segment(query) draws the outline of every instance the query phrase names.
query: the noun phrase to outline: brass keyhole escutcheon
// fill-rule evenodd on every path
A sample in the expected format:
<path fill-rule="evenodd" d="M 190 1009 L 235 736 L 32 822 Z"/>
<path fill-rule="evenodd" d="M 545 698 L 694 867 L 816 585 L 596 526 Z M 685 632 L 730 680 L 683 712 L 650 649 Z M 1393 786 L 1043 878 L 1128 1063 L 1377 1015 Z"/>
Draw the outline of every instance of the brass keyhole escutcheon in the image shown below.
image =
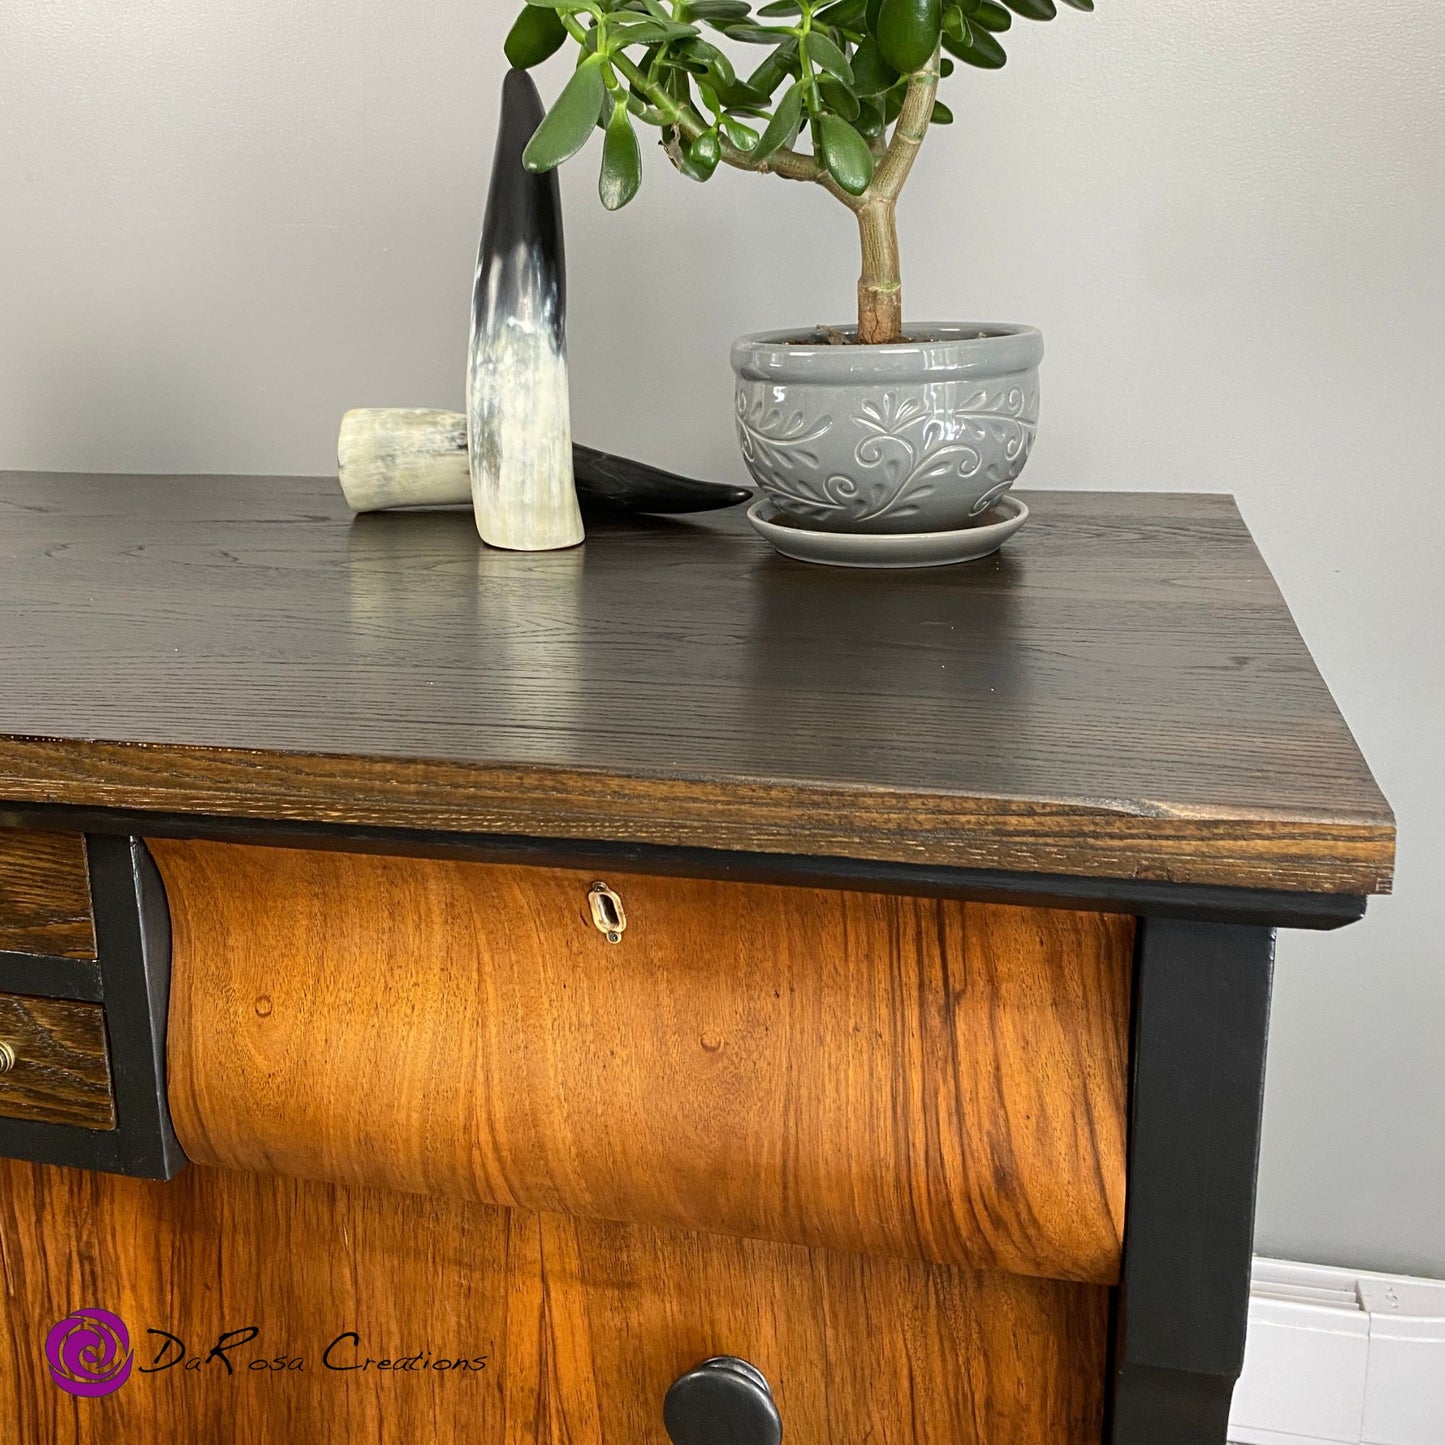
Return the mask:
<path fill-rule="evenodd" d="M 12 1070 L 16 1062 L 16 1056 L 13 1048 L 7 1043 L 0 1041 L 0 1074 L 7 1073 Z"/>
<path fill-rule="evenodd" d="M 627 919 L 620 897 L 603 882 L 595 882 L 589 892 L 589 903 L 594 924 L 610 943 L 620 943 L 627 926 Z"/>

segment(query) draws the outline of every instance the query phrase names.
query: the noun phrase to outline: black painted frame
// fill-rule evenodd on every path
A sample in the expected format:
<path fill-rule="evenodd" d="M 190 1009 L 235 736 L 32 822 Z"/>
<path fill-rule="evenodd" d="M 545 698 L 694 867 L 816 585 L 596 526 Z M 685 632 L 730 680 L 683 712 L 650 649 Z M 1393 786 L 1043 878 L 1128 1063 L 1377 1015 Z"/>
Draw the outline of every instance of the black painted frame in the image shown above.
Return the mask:
<path fill-rule="evenodd" d="M 1134 1002 L 1128 1196 L 1121 1286 L 1117 1291 L 1107 1445 L 1225 1445 L 1234 1388 L 1243 1367 L 1250 1291 L 1258 1160 L 1275 942 L 1272 928 L 1145 918 L 1139 924 Z"/>

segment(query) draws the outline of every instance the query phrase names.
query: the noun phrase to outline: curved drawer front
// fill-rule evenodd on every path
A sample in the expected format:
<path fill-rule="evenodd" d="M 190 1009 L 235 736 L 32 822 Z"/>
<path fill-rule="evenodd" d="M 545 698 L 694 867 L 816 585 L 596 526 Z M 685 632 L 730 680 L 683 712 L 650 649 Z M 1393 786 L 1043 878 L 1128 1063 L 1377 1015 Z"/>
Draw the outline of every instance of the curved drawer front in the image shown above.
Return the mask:
<path fill-rule="evenodd" d="M 717 1353 L 740 1354 L 762 1370 L 773 1387 L 789 1445 L 1096 1445 L 1102 1440 L 1110 1291 L 1097 1287 L 551 1215 L 194 1167 L 166 1186 L 0 1160 L 0 1234 L 9 1244 L 9 1271 L 0 1322 L 0 1399 L 12 1440 L 86 1445 L 223 1440 L 229 1445 L 360 1442 L 376 1445 L 667 1445 L 663 1400 L 676 1377 Z M 76 1307 L 77 1249 L 87 1293 L 130 1324 L 136 1371 L 117 1393 L 80 1403 L 34 1374 L 46 1331 Z M 228 1367 L 204 1357 L 222 1331 L 229 1331 Z M 173 1350 L 177 1336 L 200 1367 L 187 1371 Z M 293 1368 L 263 1369 L 279 1356 Z"/>
<path fill-rule="evenodd" d="M 628 875 L 608 879 L 617 901 L 596 909 L 591 875 L 571 871 L 161 840 L 150 844 L 166 882 L 174 922 L 169 1084 L 175 1127 L 196 1162 L 475 1199 L 491 1204 L 1100 1283 L 1117 1279 L 1123 1216 L 1128 995 L 1134 925 L 1124 918 L 851 893 Z"/>

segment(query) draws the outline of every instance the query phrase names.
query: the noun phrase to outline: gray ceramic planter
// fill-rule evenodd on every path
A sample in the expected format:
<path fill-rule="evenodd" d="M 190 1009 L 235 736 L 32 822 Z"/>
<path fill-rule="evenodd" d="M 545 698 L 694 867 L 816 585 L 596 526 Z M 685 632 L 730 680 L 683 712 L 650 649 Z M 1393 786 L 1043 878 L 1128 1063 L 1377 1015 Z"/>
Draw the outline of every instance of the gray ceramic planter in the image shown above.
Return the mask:
<path fill-rule="evenodd" d="M 758 485 L 787 519 L 814 530 L 862 533 L 916 533 L 960 529 L 983 515 L 1017 480 L 1030 456 L 1039 417 L 1039 369 L 1044 351 L 1042 334 L 1035 328 L 986 324 L 918 324 L 918 333 L 937 340 L 878 347 L 787 344 L 796 332 L 745 336 L 734 344 L 732 359 L 737 378 L 737 426 L 745 462 Z"/>

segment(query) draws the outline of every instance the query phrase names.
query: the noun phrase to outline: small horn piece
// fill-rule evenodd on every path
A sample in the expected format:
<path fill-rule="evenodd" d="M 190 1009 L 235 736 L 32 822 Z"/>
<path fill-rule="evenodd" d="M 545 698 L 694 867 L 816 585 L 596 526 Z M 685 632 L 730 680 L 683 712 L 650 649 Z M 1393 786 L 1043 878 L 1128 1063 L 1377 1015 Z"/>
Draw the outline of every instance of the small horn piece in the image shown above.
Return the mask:
<path fill-rule="evenodd" d="M 358 513 L 410 507 L 468 504 L 472 496 L 466 437 L 466 418 L 459 413 L 418 409 L 364 409 L 348 412 L 343 420 L 338 448 L 339 478 L 348 504 Z M 749 501 L 753 494 L 748 488 L 692 479 L 578 444 L 573 449 L 575 486 L 582 509 L 587 513 L 678 514 L 724 509 Z"/>

